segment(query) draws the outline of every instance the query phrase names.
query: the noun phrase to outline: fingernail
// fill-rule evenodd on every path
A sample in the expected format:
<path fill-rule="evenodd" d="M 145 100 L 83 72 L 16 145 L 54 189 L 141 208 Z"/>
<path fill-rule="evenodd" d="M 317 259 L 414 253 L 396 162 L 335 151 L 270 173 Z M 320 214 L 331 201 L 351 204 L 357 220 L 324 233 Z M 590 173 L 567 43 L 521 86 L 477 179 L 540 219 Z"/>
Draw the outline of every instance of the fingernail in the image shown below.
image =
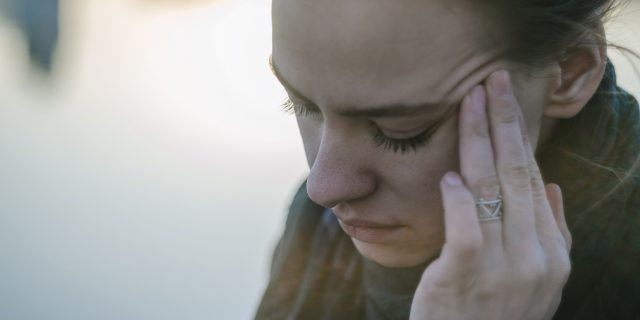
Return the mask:
<path fill-rule="evenodd" d="M 457 173 L 453 172 L 447 172 L 444 177 L 444 181 L 447 185 L 455 187 L 458 187 L 462 185 L 462 181 Z"/>
<path fill-rule="evenodd" d="M 482 86 L 476 86 L 472 91 L 472 106 L 474 111 L 478 114 L 483 114 L 485 109 L 485 96 L 484 87 Z"/>
<path fill-rule="evenodd" d="M 508 72 L 504 70 L 499 70 L 501 71 L 494 72 L 491 77 L 490 81 L 490 85 L 492 90 L 494 94 L 500 97 L 506 97 L 512 95 L 512 88 Z"/>

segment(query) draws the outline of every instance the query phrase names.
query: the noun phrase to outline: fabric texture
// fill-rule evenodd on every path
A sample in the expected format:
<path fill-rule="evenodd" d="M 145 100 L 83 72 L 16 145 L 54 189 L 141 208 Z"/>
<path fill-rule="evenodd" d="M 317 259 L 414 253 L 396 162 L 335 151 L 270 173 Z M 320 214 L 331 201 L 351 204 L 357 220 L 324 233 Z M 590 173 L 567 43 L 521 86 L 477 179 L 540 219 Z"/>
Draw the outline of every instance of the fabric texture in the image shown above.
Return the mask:
<path fill-rule="evenodd" d="M 614 66 L 608 63 L 606 74 L 595 96 L 576 117 L 559 121 L 547 143 L 538 148 L 536 156 L 546 183 L 557 183 L 563 191 L 567 221 L 573 238 L 571 275 L 563 291 L 562 302 L 553 319 L 640 319 L 640 212 L 640 179 L 638 159 L 640 155 L 640 120 L 637 100 L 617 86 Z M 421 276 L 428 263 L 412 268 L 386 268 L 361 256 L 338 224 L 335 216 L 331 211 L 312 202 L 306 193 L 306 185 L 302 184 L 290 207 L 284 233 L 274 252 L 269 283 L 255 319 L 408 319 L 412 298 Z"/>

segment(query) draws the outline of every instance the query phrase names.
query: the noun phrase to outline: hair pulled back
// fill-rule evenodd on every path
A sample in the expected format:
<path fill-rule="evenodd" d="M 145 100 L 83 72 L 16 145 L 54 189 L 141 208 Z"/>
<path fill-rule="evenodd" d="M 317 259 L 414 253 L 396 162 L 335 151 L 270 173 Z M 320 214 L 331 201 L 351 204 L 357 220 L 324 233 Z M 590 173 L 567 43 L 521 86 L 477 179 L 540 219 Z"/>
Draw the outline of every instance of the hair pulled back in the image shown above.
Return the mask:
<path fill-rule="evenodd" d="M 607 42 L 603 26 L 613 15 L 618 7 L 626 4 L 627 0 L 469 0 L 470 4 L 489 18 L 490 27 L 499 32 L 504 58 L 519 65 L 533 69 L 564 60 L 577 50 L 611 47 L 624 51 L 638 58 L 639 56 L 630 50 Z M 569 154 L 578 161 L 587 165 L 592 173 L 602 172 L 608 179 L 602 179 L 600 185 L 592 200 L 575 196 L 575 211 L 585 214 L 603 204 L 612 197 L 621 193 L 627 184 L 640 180 L 640 152 L 637 145 L 625 146 L 614 155 L 609 148 L 593 149 L 593 144 L 578 149 L 577 144 L 553 140 L 542 152 Z M 587 141 L 607 141 L 603 131 L 594 129 L 605 127 L 624 118 L 637 119 L 637 110 L 622 110 L 619 105 L 638 105 L 633 97 L 617 86 L 614 66 L 608 61 L 604 77 L 598 89 L 585 108 L 591 110 L 591 115 L 587 116 L 583 110 L 575 117 L 562 122 L 556 130 L 555 140 L 571 140 L 578 130 L 585 136 L 581 138 Z M 606 134 L 611 134 L 615 131 L 633 135 L 637 134 L 640 123 L 624 123 L 630 128 L 615 126 Z M 578 185 L 574 191 L 578 196 L 595 178 Z M 622 157 L 621 152 L 629 159 L 622 161 L 616 158 Z M 570 145 L 572 150 L 564 149 Z M 560 163 L 568 161 L 559 159 Z M 596 118 L 596 124 L 591 118 Z"/>
<path fill-rule="evenodd" d="M 576 48 L 588 46 L 607 46 L 602 25 L 621 2 L 613 0 L 487 0 L 481 1 L 469 0 L 480 6 L 480 10 L 488 14 L 492 21 L 497 21 L 497 27 L 503 32 L 507 42 L 505 57 L 512 61 L 532 66 L 542 65 L 550 62 L 559 61 L 570 51 Z"/>

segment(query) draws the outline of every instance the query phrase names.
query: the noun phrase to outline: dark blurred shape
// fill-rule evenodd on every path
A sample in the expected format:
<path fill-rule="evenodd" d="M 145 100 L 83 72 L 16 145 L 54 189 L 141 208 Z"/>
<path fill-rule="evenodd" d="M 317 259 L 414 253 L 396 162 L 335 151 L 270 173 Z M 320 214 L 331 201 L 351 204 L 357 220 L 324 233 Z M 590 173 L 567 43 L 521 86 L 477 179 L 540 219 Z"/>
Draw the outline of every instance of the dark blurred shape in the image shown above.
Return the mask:
<path fill-rule="evenodd" d="M 59 7 L 59 0 L 0 0 L 0 9 L 6 15 L 10 17 L 13 21 L 23 32 L 25 36 L 29 55 L 31 63 L 39 69 L 47 73 L 52 70 L 55 51 L 58 42 L 59 34 L 59 20 L 60 16 Z"/>

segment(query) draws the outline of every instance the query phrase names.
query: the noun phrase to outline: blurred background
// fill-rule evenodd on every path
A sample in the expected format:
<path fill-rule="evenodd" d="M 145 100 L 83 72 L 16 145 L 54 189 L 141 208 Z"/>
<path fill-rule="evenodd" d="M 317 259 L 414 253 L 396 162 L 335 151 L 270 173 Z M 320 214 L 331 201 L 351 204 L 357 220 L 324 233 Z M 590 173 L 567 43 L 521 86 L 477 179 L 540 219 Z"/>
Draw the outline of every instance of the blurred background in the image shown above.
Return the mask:
<path fill-rule="evenodd" d="M 270 1 L 260 0 L 0 0 L 0 320 L 39 319 L 251 319 L 266 283 L 270 256 L 282 228 L 290 198 L 308 171 L 294 119 L 279 110 L 285 94 L 271 74 L 267 62 L 271 47 Z M 632 1 L 608 28 L 610 41 L 640 51 L 640 1 Z M 640 83 L 629 62 L 618 52 L 610 51 L 624 87 L 638 96 Z"/>

